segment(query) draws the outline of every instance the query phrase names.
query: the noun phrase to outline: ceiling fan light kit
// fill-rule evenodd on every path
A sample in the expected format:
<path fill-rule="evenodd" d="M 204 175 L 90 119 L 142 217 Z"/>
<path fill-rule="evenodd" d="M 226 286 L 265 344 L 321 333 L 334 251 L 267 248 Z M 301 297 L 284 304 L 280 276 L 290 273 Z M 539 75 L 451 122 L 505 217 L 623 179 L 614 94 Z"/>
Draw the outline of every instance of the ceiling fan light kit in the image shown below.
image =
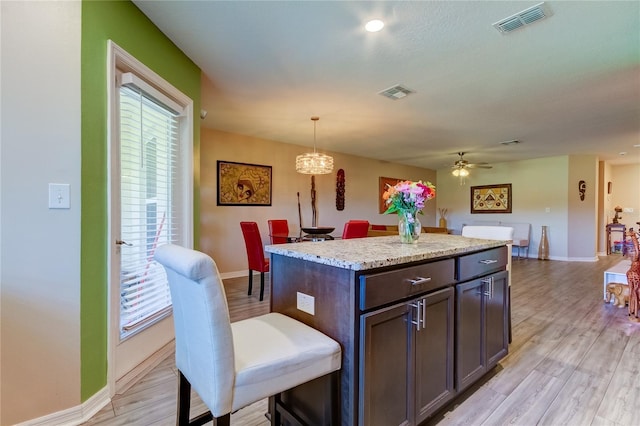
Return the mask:
<path fill-rule="evenodd" d="M 470 163 L 462 157 L 466 154 L 463 152 L 457 152 L 460 158 L 456 161 L 452 167 L 452 176 L 461 178 L 460 179 L 461 186 L 464 182 L 464 178 L 470 175 L 469 169 L 474 168 L 492 168 L 492 166 L 487 164 L 483 162 L 479 163 Z"/>

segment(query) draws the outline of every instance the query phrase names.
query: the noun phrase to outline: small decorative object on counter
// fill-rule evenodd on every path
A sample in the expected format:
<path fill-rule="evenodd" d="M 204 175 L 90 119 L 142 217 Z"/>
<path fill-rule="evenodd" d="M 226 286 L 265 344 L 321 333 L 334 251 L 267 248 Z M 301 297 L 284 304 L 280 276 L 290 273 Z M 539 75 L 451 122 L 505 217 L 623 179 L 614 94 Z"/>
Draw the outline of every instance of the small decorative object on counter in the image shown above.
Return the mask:
<path fill-rule="evenodd" d="M 548 260 L 549 258 L 549 249 L 547 235 L 547 226 L 542 226 L 541 237 L 539 245 L 538 258 L 538 259 L 543 260 Z"/>
<path fill-rule="evenodd" d="M 425 207 L 425 202 L 435 197 L 436 191 L 435 187 L 432 183 L 419 181 L 415 182 L 411 181 L 402 181 L 393 186 L 387 184 L 387 189 L 383 194 L 383 199 L 388 207 L 384 214 L 397 213 L 399 217 L 399 225 L 398 227 L 400 239 L 402 243 L 414 244 L 418 241 L 421 230 L 421 224 L 417 217 L 418 214 L 423 214 L 421 210 Z"/>

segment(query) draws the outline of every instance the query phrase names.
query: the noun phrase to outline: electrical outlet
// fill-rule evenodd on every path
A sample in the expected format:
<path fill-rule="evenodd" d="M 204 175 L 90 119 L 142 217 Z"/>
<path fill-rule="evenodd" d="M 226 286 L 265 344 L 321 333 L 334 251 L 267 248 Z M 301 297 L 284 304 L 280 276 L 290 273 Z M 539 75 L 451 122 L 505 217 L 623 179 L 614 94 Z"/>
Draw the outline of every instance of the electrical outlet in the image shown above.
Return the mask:
<path fill-rule="evenodd" d="M 625 207 L 624 209 L 623 207 L 623 212 L 626 213 L 633 213 L 634 211 L 634 209 L 630 207 Z"/>
<path fill-rule="evenodd" d="M 550 207 L 546 207 L 545 210 L 546 213 L 550 213 L 551 209 Z"/>
<path fill-rule="evenodd" d="M 312 296 L 303 293 L 297 292 L 297 309 L 310 314 L 311 315 L 315 315 L 315 298 Z"/>

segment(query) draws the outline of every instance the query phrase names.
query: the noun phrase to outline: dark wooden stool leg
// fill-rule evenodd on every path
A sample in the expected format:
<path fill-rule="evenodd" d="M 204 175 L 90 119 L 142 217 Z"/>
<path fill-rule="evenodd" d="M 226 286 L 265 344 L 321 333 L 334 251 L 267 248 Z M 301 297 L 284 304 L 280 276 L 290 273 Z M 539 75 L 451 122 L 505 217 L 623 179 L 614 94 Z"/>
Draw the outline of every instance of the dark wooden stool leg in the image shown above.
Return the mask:
<path fill-rule="evenodd" d="M 250 268 L 249 271 L 249 278 L 248 291 L 248 295 L 251 295 L 252 291 L 253 277 L 253 272 Z"/>
<path fill-rule="evenodd" d="M 179 384 L 177 406 L 177 411 L 176 426 L 185 426 L 189 425 L 190 397 L 191 386 L 189 382 L 183 374 L 179 370 Z"/>
<path fill-rule="evenodd" d="M 261 301 L 263 300 L 264 292 L 264 286 L 265 276 L 264 272 L 261 272 L 260 281 L 260 295 L 259 300 Z"/>

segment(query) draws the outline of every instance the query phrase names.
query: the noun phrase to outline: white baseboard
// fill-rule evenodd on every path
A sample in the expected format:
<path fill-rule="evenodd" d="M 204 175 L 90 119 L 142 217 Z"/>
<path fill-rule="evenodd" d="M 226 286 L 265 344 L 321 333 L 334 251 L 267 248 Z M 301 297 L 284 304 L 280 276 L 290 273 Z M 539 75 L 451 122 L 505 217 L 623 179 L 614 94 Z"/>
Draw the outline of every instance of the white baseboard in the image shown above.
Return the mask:
<path fill-rule="evenodd" d="M 81 405 L 57 412 L 35 419 L 24 422 L 18 424 L 18 426 L 48 426 L 52 425 L 67 426 L 77 426 L 87 421 L 108 404 L 111 402 L 109 395 L 108 387 L 104 387 Z"/>
<path fill-rule="evenodd" d="M 219 273 L 222 280 L 227 279 L 244 277 L 248 277 L 248 270 L 244 270 L 240 271 L 235 271 L 223 273 Z M 255 276 L 255 271 L 254 274 Z"/>
<path fill-rule="evenodd" d="M 115 388 L 115 393 L 119 394 L 123 393 L 140 380 L 145 375 L 167 358 L 169 356 L 175 353 L 175 338 L 150 356 L 140 364 L 134 368 L 132 370 L 116 381 Z"/>

